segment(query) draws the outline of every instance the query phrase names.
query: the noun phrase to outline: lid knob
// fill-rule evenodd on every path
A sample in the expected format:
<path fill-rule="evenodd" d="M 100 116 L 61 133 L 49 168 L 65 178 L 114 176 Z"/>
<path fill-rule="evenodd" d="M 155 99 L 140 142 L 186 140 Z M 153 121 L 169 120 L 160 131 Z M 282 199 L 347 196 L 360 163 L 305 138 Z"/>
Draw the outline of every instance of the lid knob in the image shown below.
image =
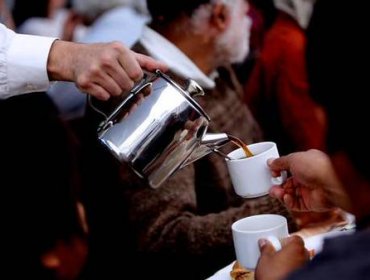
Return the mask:
<path fill-rule="evenodd" d="M 193 98 L 197 96 L 204 96 L 205 94 L 204 90 L 200 87 L 198 83 L 193 80 L 189 79 L 185 88 L 185 91 Z"/>

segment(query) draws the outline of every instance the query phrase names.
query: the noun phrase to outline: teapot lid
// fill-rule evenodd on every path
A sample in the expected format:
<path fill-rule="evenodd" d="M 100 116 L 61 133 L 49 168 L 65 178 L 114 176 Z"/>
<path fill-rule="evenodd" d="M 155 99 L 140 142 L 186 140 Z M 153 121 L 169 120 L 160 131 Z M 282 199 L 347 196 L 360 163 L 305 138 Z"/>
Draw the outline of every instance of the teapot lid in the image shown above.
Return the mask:
<path fill-rule="evenodd" d="M 181 94 L 205 117 L 209 122 L 211 120 L 207 113 L 204 110 L 195 100 L 191 95 L 190 97 L 190 93 L 185 90 L 181 87 L 167 75 L 163 73 L 159 70 L 156 70 L 155 72 L 157 76 L 159 76 L 166 80 L 168 82 L 177 89 L 178 89 Z M 203 90 L 196 82 L 192 80 L 192 83 L 196 85 L 199 90 L 204 93 Z"/>

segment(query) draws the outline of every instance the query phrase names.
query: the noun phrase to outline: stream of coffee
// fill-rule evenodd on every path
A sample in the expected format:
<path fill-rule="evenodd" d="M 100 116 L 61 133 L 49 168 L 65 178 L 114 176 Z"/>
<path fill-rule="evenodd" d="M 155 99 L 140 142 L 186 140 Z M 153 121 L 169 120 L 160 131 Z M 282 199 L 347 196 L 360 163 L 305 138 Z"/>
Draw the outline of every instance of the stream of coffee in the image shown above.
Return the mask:
<path fill-rule="evenodd" d="M 245 143 L 240 139 L 234 136 L 230 135 L 228 135 L 228 138 L 236 145 L 243 149 L 244 153 L 245 153 L 246 157 L 252 157 L 253 155 L 253 154 Z"/>

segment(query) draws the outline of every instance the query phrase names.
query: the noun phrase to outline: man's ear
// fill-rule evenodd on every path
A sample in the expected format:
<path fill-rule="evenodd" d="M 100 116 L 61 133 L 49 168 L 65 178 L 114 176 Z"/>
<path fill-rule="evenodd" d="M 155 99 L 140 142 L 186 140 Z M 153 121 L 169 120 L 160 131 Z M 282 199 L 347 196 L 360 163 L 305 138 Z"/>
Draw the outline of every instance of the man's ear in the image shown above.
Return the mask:
<path fill-rule="evenodd" d="M 226 29 L 230 21 L 230 9 L 223 3 L 218 3 L 213 5 L 212 9 L 212 13 L 210 21 L 210 23 L 214 29 L 218 30 L 222 32 Z"/>

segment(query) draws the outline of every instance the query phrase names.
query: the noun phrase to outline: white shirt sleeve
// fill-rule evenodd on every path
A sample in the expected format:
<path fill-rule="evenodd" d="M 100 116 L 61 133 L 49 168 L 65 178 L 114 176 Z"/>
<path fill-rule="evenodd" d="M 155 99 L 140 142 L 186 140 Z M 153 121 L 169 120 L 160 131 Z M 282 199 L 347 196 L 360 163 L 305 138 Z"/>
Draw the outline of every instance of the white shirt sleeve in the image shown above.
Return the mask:
<path fill-rule="evenodd" d="M 57 39 L 55 38 L 17 34 L 0 23 L 0 99 L 4 99 L 12 96 L 30 92 L 43 91 L 47 90 L 49 83 L 47 71 L 47 63 L 48 57 L 52 43 Z"/>

